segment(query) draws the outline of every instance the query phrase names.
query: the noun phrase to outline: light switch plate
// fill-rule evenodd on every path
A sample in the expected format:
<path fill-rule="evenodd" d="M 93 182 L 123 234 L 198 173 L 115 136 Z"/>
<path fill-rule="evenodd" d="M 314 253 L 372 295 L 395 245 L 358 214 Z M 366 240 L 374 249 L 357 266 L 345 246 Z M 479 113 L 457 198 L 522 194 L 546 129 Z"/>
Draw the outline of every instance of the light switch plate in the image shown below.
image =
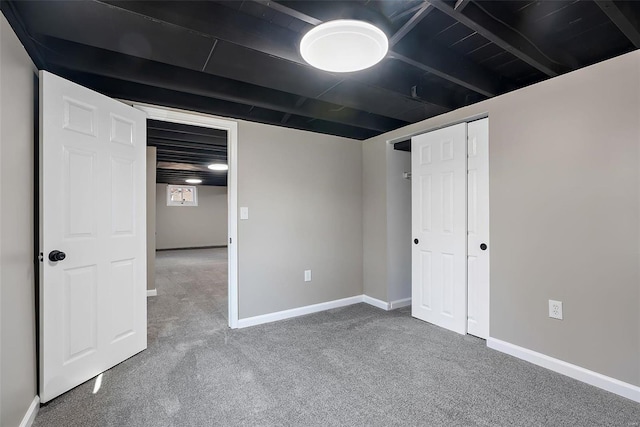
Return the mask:
<path fill-rule="evenodd" d="M 248 207 L 240 207 L 240 219 L 243 220 L 248 220 L 249 218 L 249 214 Z"/>
<path fill-rule="evenodd" d="M 305 270 L 304 273 L 304 281 L 306 282 L 310 282 L 311 280 L 311 270 Z"/>

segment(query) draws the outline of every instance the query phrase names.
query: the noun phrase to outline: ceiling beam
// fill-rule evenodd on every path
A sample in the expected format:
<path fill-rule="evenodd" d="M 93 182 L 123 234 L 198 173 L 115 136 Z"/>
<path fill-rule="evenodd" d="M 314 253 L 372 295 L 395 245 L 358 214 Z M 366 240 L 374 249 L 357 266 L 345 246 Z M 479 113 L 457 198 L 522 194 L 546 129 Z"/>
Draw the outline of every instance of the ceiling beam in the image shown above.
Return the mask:
<path fill-rule="evenodd" d="M 420 5 L 414 6 L 412 7 L 398 14 L 399 15 L 390 16 L 389 19 L 393 22 L 397 21 L 407 16 L 408 15 L 413 15 L 418 11 L 424 6 L 419 4 Z"/>
<path fill-rule="evenodd" d="M 408 51 L 397 52 L 398 47 L 394 50 L 389 50 L 388 56 L 404 62 L 421 70 L 430 72 L 444 79 L 489 97 L 494 96 L 500 93 L 500 79 L 485 69 L 473 63 L 461 55 L 447 49 L 446 55 L 448 59 L 446 63 L 438 58 L 446 49 L 435 49 L 431 47 L 420 46 L 417 50 L 419 57 L 413 58 Z M 297 19 L 307 22 L 314 20 L 320 22 L 317 19 L 271 0 L 254 0 L 272 9 Z M 473 67 L 474 71 L 470 72 L 469 67 Z"/>
<path fill-rule="evenodd" d="M 459 11 L 457 12 L 462 12 L 466 6 L 470 3 L 471 0 L 457 0 L 454 6 L 454 10 Z"/>
<path fill-rule="evenodd" d="M 151 18 L 160 23 L 193 31 L 208 37 L 214 37 L 232 44 L 246 48 L 304 67 L 303 71 L 290 65 L 294 73 L 318 71 L 303 60 L 298 50 L 297 41 L 300 37 L 299 33 L 267 22 L 262 19 L 246 14 L 236 12 L 226 6 L 208 2 L 199 3 L 191 2 L 190 6 L 199 8 L 200 13 L 196 17 L 160 7 L 154 2 L 128 2 L 109 0 L 94 0 L 98 3 L 119 11 Z M 313 25 L 321 24 L 319 20 L 272 1 L 258 1 L 265 6 Z M 375 87 L 379 91 L 383 91 L 383 97 L 409 98 L 411 84 L 407 84 L 406 90 L 401 92 Z M 356 82 L 361 82 L 356 76 L 339 76 L 326 72 L 322 72 L 325 79 L 332 79 L 336 82 L 345 79 Z M 430 99 L 427 93 L 426 98 L 411 101 L 428 103 L 448 108 L 450 106 L 436 104 L 437 100 Z M 365 108 L 357 103 L 358 99 L 354 97 L 348 107 L 358 109 Z M 201 71 L 220 75 L 219 70 L 204 67 Z M 296 94 L 313 98 L 311 94 Z"/>
<path fill-rule="evenodd" d="M 48 63 L 79 71 L 145 84 L 167 89 L 260 107 L 262 108 L 345 124 L 351 126 L 383 132 L 405 125 L 407 122 L 348 108 L 344 108 L 340 105 L 319 100 L 309 100 L 301 105 L 297 105 L 299 97 L 292 94 L 251 84 L 151 61 L 102 49 L 93 48 L 62 40 L 47 38 L 46 43 L 52 50 L 47 50 L 46 59 Z"/>
<path fill-rule="evenodd" d="M 162 140 L 170 142 L 183 142 L 200 145 L 204 147 L 217 148 L 225 148 L 227 145 L 227 137 L 222 138 L 209 136 L 189 134 L 181 134 L 177 131 L 172 131 L 164 129 L 155 129 L 151 127 L 147 127 L 147 136 L 152 137 L 158 140 Z"/>
<path fill-rule="evenodd" d="M 612 0 L 594 0 L 599 7 L 636 48 L 640 48 L 640 24 L 634 15 L 633 11 L 629 9 L 627 5 L 619 2 L 617 3 Z"/>
<path fill-rule="evenodd" d="M 519 32 L 496 21 L 496 20 L 477 8 L 476 8 L 472 18 L 469 12 L 473 10 L 473 4 L 465 8 L 465 13 L 455 9 L 442 0 L 428 0 L 431 4 L 441 12 L 449 16 L 521 60 L 550 77 L 557 76 L 563 71 L 559 65 L 551 60 L 545 55 L 525 37 Z"/>
<path fill-rule="evenodd" d="M 403 38 L 433 10 L 433 7 L 429 3 L 425 3 L 416 12 L 399 30 L 395 32 L 389 40 L 389 46 L 392 47 L 396 45 Z"/>
<path fill-rule="evenodd" d="M 139 102 L 204 113 L 291 128 L 333 135 L 360 140 L 368 139 L 380 133 L 375 131 L 321 120 L 315 120 L 311 121 L 305 117 L 293 115 L 291 119 L 284 125 L 280 123 L 281 114 L 277 112 L 254 107 L 243 104 L 167 89 L 70 69 L 60 66 L 53 65 L 46 69 L 67 79 L 109 96 L 134 102 Z"/>

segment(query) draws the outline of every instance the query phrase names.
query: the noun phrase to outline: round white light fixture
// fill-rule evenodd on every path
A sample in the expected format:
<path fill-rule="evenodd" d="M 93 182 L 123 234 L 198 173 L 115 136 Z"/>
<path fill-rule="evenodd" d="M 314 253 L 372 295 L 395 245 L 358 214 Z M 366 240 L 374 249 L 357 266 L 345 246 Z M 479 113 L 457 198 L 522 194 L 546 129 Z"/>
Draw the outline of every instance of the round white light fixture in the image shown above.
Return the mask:
<path fill-rule="evenodd" d="M 200 179 L 187 179 L 184 181 L 190 184 L 198 184 L 202 183 L 202 180 Z"/>
<path fill-rule="evenodd" d="M 301 40 L 300 51 L 304 60 L 314 67 L 331 72 L 351 72 L 368 68 L 376 64 L 386 56 L 388 49 L 388 40 L 384 32 L 377 27 L 367 22 L 355 20 L 335 20 L 318 25 L 308 32 Z"/>
<path fill-rule="evenodd" d="M 228 165 L 226 164 L 219 163 L 216 163 L 208 165 L 208 167 L 210 170 L 219 171 L 227 171 L 228 169 Z"/>

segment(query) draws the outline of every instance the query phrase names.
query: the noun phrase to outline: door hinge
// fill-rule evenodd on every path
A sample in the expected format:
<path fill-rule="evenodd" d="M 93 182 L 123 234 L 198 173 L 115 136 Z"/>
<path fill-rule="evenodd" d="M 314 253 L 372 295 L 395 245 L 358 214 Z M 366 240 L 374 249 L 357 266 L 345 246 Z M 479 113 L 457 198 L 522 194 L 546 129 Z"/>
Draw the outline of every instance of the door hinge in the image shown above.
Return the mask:
<path fill-rule="evenodd" d="M 43 256 L 43 252 L 40 252 L 38 256 L 38 260 L 39 262 L 43 262 L 44 257 Z"/>
<path fill-rule="evenodd" d="M 229 243 L 232 244 L 232 238 L 229 238 Z"/>

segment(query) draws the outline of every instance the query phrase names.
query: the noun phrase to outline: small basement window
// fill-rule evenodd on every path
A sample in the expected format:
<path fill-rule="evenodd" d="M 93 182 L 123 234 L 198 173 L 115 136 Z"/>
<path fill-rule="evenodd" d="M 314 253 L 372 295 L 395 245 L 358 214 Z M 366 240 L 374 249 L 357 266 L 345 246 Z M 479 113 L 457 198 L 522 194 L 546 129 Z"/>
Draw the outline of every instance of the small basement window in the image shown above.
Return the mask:
<path fill-rule="evenodd" d="M 167 188 L 167 206 L 198 206 L 197 189 L 195 186 L 190 186 L 168 185 Z"/>

